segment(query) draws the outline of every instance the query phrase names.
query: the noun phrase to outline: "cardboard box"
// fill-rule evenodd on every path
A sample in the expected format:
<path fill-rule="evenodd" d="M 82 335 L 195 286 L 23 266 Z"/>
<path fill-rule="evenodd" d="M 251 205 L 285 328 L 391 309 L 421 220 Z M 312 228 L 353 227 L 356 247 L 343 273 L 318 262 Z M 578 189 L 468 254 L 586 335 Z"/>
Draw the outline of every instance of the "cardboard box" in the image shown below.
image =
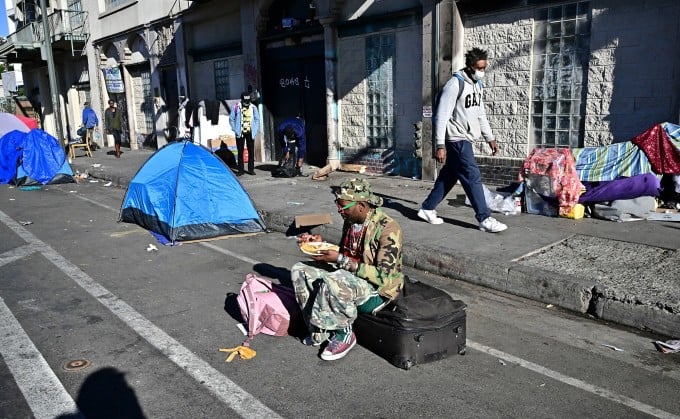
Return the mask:
<path fill-rule="evenodd" d="M 236 150 L 236 141 L 234 135 L 231 135 L 222 135 L 215 139 L 211 139 L 209 144 L 210 150 L 214 151 L 220 148 L 223 141 L 229 149 L 233 151 Z"/>
<path fill-rule="evenodd" d="M 295 227 L 298 228 L 305 226 L 311 226 L 327 224 L 332 224 L 332 217 L 330 213 L 321 213 L 317 214 L 311 214 L 299 215 L 295 217 Z"/>

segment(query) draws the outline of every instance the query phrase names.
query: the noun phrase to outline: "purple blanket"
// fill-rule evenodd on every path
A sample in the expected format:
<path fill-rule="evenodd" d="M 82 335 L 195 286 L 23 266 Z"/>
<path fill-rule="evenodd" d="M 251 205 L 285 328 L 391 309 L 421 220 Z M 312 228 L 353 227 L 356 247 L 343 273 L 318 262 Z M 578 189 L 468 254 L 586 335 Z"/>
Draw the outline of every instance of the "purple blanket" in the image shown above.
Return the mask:
<path fill-rule="evenodd" d="M 596 182 L 582 182 L 586 188 L 586 192 L 579 197 L 579 203 L 593 203 L 636 198 L 642 196 L 659 196 L 660 182 L 656 175 L 650 173 L 626 178 L 620 178 L 612 181 Z"/>

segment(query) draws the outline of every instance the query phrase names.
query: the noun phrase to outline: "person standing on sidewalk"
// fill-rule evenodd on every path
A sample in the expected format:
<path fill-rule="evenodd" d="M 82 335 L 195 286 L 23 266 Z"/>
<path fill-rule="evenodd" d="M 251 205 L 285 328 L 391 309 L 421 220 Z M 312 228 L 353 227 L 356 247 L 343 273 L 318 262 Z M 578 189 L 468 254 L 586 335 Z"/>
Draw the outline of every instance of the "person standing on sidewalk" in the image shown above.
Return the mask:
<path fill-rule="evenodd" d="M 338 211 L 344 220 L 339 250 L 323 250 L 313 257 L 314 262 L 300 262 L 291 267 L 291 277 L 296 293 L 296 299 L 301 308 L 311 334 L 302 341 L 306 345 L 318 346 L 329 340 L 321 355 L 322 360 L 332 361 L 343 357 L 356 345 L 356 338 L 351 326 L 359 313 L 375 313 L 399 295 L 404 283 L 402 267 L 402 232 L 398 223 L 381 210 L 382 199 L 372 193 L 370 185 L 366 180 L 355 178 L 342 183 L 335 199 Z M 321 236 L 305 233 L 297 237 L 299 243 L 323 241 Z M 329 264 L 335 264 L 336 269 Z"/>
<path fill-rule="evenodd" d="M 121 145 L 122 123 L 120 112 L 118 110 L 116 104 L 114 100 L 108 100 L 109 107 L 105 112 L 105 125 L 106 133 L 113 135 L 114 139 L 115 153 L 116 158 L 120 158 L 121 150 L 120 152 Z"/>
<path fill-rule="evenodd" d="M 480 171 L 476 163 L 471 142 L 482 137 L 486 140 L 492 151 L 492 155 L 496 155 L 499 149 L 488 121 L 482 99 L 483 79 L 488 62 L 488 53 L 480 48 L 473 48 L 465 54 L 465 67 L 454 74 L 444 87 L 440 96 L 435 118 L 436 160 L 444 164 L 429 195 L 422 204 L 417 216 L 431 224 L 442 224 L 444 219 L 438 217 L 435 209 L 459 180 L 475 212 L 475 217 L 479 223 L 479 230 L 495 233 L 506 230 L 507 226 L 492 217 L 486 203 Z"/>
<path fill-rule="evenodd" d="M 244 174 L 244 144 L 247 148 L 248 154 L 248 174 L 255 175 L 254 168 L 254 138 L 258 135 L 260 124 L 260 117 L 256 106 L 251 105 L 251 97 L 249 93 L 243 92 L 241 95 L 241 100 L 235 106 L 229 117 L 231 127 L 235 134 L 238 154 L 238 163 L 237 161 L 238 170 L 236 175 L 240 176 Z"/>
<path fill-rule="evenodd" d="M 85 102 L 82 114 L 82 126 L 85 127 L 86 131 L 84 138 L 84 141 L 87 141 L 92 149 L 96 149 L 97 145 L 94 141 L 94 132 L 97 128 L 99 124 L 99 121 L 96 113 L 91 107 L 89 102 Z"/>

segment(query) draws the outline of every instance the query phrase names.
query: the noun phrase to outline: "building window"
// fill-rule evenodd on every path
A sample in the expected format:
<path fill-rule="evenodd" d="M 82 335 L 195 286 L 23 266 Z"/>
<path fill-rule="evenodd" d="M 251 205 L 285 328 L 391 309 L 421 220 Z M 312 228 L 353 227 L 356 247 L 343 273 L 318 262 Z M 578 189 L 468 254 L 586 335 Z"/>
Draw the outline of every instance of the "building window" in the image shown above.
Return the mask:
<path fill-rule="evenodd" d="M 229 68 L 227 60 L 219 60 L 214 62 L 214 76 L 215 90 L 216 100 L 226 100 L 230 98 L 229 79 Z"/>
<path fill-rule="evenodd" d="M 384 149 L 392 148 L 394 144 L 393 132 L 394 120 L 393 105 L 395 42 L 394 34 L 368 36 L 365 41 L 366 61 L 366 81 L 367 85 L 366 94 L 366 129 L 367 147 Z"/>
<path fill-rule="evenodd" d="M 122 5 L 131 1 L 133 0 L 105 0 L 105 10 L 108 11 L 116 8 Z"/>
<path fill-rule="evenodd" d="M 538 147 L 579 147 L 582 142 L 585 108 L 586 79 L 589 54 L 590 28 L 589 2 L 580 2 L 551 7 L 539 10 L 535 25 L 535 36 L 533 50 L 532 77 L 532 105 L 531 116 L 532 132 L 531 136 L 533 144 Z"/>

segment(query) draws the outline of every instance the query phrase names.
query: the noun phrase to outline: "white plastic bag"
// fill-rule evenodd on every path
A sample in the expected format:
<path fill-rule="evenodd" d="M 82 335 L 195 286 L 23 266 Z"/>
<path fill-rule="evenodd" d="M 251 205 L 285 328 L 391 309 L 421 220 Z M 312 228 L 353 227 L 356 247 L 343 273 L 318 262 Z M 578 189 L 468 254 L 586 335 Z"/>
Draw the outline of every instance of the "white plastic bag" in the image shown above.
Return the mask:
<path fill-rule="evenodd" d="M 502 194 L 490 191 L 484 184 L 483 187 L 486 203 L 489 210 L 507 215 L 512 215 L 516 214 L 516 209 L 514 197 L 511 195 L 506 196 Z M 465 204 L 470 207 L 471 203 L 466 195 Z"/>

